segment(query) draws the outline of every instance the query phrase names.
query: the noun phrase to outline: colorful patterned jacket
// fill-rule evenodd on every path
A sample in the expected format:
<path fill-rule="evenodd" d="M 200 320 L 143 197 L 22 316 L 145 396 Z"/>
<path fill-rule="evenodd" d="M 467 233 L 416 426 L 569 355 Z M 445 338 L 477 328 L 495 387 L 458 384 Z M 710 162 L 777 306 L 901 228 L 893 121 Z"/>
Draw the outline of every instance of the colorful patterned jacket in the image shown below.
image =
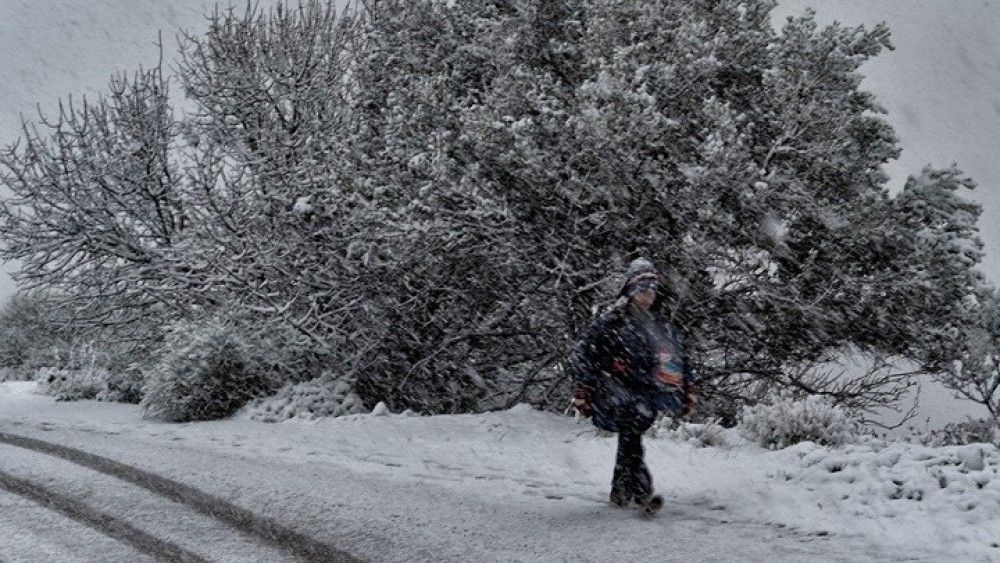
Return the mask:
<path fill-rule="evenodd" d="M 633 431 L 643 432 L 651 426 L 658 412 L 676 414 L 684 408 L 688 393 L 692 393 L 696 377 L 684 349 L 684 341 L 680 331 L 659 313 L 653 313 L 653 319 L 666 337 L 660 346 L 656 346 L 647 329 L 627 304 L 615 308 L 595 321 L 573 351 L 570 368 L 575 385 L 587 395 L 594 425 L 601 429 L 616 432 L 624 426 Z"/>

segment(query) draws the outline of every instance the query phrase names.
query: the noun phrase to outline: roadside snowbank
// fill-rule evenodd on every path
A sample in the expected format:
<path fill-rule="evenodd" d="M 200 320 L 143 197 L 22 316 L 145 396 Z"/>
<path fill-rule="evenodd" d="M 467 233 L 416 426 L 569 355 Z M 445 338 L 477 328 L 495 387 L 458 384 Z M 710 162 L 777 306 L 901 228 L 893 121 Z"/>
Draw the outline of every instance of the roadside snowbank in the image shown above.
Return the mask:
<path fill-rule="evenodd" d="M 805 442 L 777 453 L 788 462 L 765 475 L 773 482 L 779 482 L 784 491 L 798 491 L 793 496 L 811 501 L 782 513 L 783 519 L 808 515 L 811 523 L 824 526 L 833 532 L 866 534 L 893 543 L 931 546 L 952 545 L 956 552 L 972 558 L 1000 558 L 1000 452 L 991 444 L 937 447 L 874 441 L 870 443 L 832 449 Z"/>

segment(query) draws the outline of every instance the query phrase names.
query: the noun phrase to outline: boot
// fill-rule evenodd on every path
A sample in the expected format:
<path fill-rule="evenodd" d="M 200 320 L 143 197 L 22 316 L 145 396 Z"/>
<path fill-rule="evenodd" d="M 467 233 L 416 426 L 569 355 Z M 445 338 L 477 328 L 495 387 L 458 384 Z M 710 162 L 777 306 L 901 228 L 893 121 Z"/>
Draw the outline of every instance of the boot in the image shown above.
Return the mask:
<path fill-rule="evenodd" d="M 613 489 L 610 494 L 609 502 L 614 505 L 620 508 L 627 508 L 629 503 L 629 499 L 627 497 L 622 491 L 617 489 Z"/>

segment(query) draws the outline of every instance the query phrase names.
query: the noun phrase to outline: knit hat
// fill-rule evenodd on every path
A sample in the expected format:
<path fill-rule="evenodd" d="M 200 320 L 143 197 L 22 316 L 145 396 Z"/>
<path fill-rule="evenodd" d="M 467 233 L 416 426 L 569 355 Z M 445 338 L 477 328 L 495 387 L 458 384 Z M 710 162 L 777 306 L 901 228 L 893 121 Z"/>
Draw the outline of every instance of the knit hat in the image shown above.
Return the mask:
<path fill-rule="evenodd" d="M 629 297 L 637 293 L 646 289 L 659 289 L 662 282 L 662 277 L 658 270 L 652 262 L 644 258 L 640 257 L 635 259 L 630 263 L 626 276 L 626 282 L 619 295 Z"/>

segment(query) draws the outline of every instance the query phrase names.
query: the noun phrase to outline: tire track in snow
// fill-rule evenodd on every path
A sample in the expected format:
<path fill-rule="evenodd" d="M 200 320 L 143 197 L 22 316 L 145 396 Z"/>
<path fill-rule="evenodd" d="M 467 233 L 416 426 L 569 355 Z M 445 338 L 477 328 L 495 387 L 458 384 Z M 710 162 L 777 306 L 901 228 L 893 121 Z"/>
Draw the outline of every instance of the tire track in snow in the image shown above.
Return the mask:
<path fill-rule="evenodd" d="M 254 535 L 307 561 L 356 563 L 361 560 L 311 537 L 283 526 L 269 518 L 257 514 L 195 488 L 136 467 L 74 448 L 25 436 L 0 432 L 0 442 L 54 456 L 136 485 L 234 526 L 238 529 Z"/>
<path fill-rule="evenodd" d="M 112 538 L 130 545 L 138 550 L 160 559 L 189 563 L 210 563 L 205 559 L 171 542 L 160 539 L 121 520 L 92 508 L 71 498 L 51 491 L 43 487 L 0 471 L 0 489 L 25 498 L 82 523 Z"/>

